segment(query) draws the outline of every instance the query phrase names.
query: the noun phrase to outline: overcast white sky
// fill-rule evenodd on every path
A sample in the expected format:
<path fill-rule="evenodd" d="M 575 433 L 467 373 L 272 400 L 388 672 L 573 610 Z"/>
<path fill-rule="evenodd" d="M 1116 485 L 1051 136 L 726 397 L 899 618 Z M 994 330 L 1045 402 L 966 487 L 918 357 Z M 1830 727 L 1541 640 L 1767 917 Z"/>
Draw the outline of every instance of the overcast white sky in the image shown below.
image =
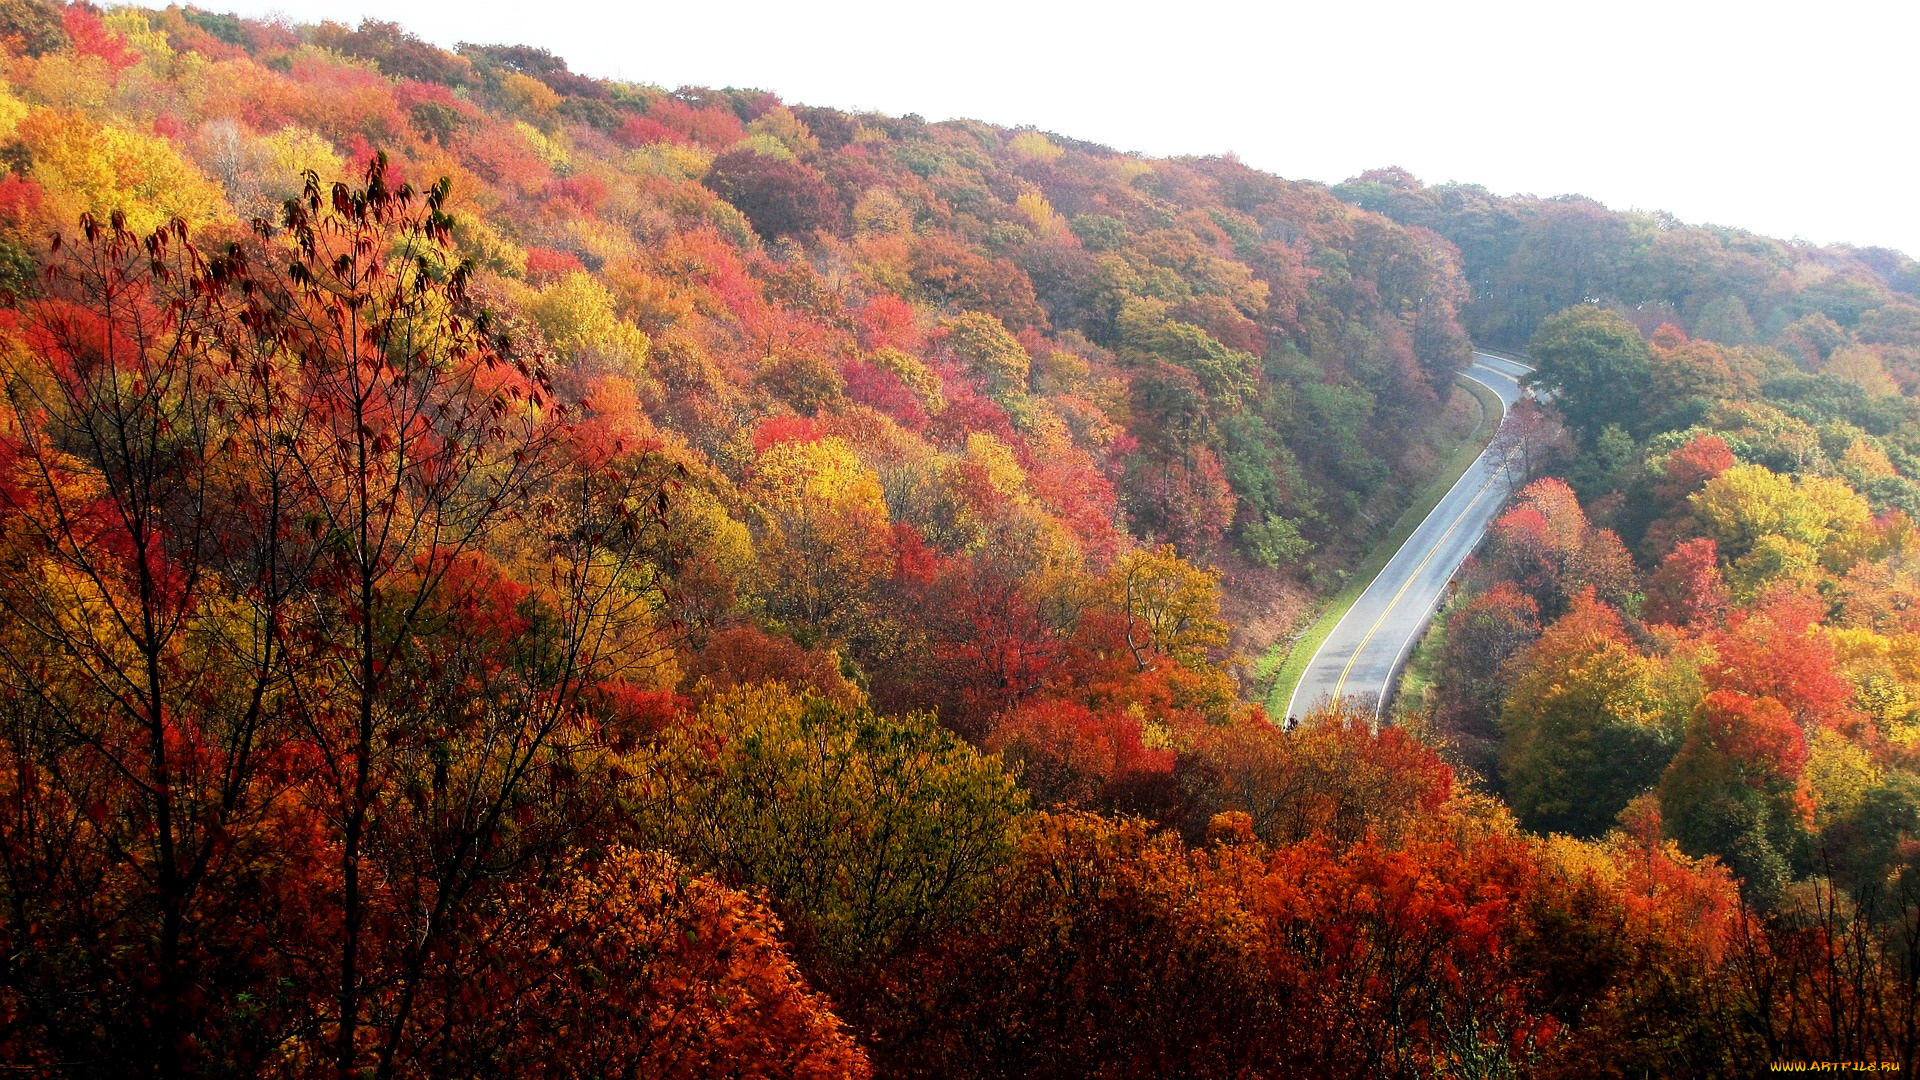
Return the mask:
<path fill-rule="evenodd" d="M 470 0 L 204 0 L 205 7 L 301 20 L 391 18 L 433 42 L 527 43 L 550 49 L 583 73 L 661 84 L 752 87 L 774 91 L 789 102 L 1036 127 L 1151 155 L 1234 152 L 1249 164 L 1290 177 L 1336 182 L 1370 167 L 1398 163 L 1426 180 L 1479 182 L 1497 192 L 1584 193 L 1619 208 L 1667 209 L 1687 221 L 1728 224 L 1782 237 L 1896 247 L 1920 257 L 1920 142 L 1914 129 L 1920 89 L 1920 1 L 1647 0 L 1573 4 L 1564 0 L 1386 0 L 1066 4 L 1032 0 L 915 3 L 911 0 L 677 0 L 659 5 Z"/>

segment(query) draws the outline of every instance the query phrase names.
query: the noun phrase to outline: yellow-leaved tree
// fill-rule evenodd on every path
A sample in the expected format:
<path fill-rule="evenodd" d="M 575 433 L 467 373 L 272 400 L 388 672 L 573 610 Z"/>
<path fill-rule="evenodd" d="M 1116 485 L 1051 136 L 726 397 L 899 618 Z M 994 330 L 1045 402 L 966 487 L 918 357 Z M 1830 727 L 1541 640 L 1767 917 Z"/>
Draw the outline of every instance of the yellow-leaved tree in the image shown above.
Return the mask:
<path fill-rule="evenodd" d="M 646 335 L 637 327 L 618 316 L 612 294 L 600 280 L 576 270 L 541 290 L 527 305 L 527 311 L 554 345 L 582 373 L 640 374 L 651 346 Z"/>
<path fill-rule="evenodd" d="M 1198 568 L 1181 558 L 1171 544 L 1132 551 L 1117 560 L 1104 579 L 1109 601 L 1125 618 L 1125 640 L 1139 670 L 1148 670 L 1156 654 L 1192 667 L 1204 667 L 1209 654 L 1228 645 L 1228 628 L 1219 607 L 1219 570 Z"/>
<path fill-rule="evenodd" d="M 32 111 L 20 121 L 17 133 L 33 156 L 32 176 L 46 189 L 50 217 L 69 222 L 83 212 L 105 219 L 115 209 L 124 213 L 128 230 L 147 234 L 177 217 L 193 228 L 232 216 L 219 186 L 182 158 L 168 140 L 110 125 L 100 125 L 78 113 L 52 108 Z"/>
<path fill-rule="evenodd" d="M 1026 801 L 997 758 L 980 753 L 926 715 L 888 717 L 770 685 L 730 690 L 713 698 L 691 723 L 672 729 L 640 755 L 632 770 L 638 777 L 637 820 L 645 838 L 733 884 L 764 889 L 787 920 L 801 952 L 833 975 L 850 976 L 960 922 L 972 912 L 1011 843 Z"/>
<path fill-rule="evenodd" d="M 890 521 L 881 486 L 873 469 L 860 461 L 846 441 L 836 437 L 809 442 L 782 442 L 767 449 L 755 463 L 747 488 L 759 557 L 751 587 L 764 613 L 803 634 L 843 640 L 862 629 L 868 593 L 874 582 L 889 569 L 891 551 Z"/>
<path fill-rule="evenodd" d="M 1867 503 L 1842 482 L 1818 476 L 1791 477 L 1774 472 L 1761 465 L 1735 465 L 1713 479 L 1688 501 L 1708 534 L 1732 558 L 1747 553 L 1762 536 L 1775 535 L 1818 549 L 1834 539 L 1838 533 L 1861 526 L 1871 516 Z"/>

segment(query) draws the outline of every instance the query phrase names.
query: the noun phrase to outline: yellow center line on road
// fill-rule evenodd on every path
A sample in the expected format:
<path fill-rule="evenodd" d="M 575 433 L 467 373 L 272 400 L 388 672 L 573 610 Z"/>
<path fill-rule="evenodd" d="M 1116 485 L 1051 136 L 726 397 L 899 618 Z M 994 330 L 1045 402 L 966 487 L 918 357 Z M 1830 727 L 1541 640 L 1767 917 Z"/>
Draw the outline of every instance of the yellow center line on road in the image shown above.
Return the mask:
<path fill-rule="evenodd" d="M 1399 590 L 1350 656 L 1342 670 L 1331 695 L 1336 700 L 1340 697 L 1361 651 L 1369 644 L 1411 585 L 1447 538 L 1453 533 L 1492 483 L 1495 476 L 1490 475 L 1470 500 L 1467 508 L 1452 523 Z M 1512 383 L 1517 391 L 1520 387 L 1520 377 L 1485 364 L 1477 353 L 1475 362 L 1468 370 L 1459 373 L 1460 377 L 1479 384 L 1496 395 L 1500 405 L 1500 415 L 1495 419 L 1496 433 L 1511 407 L 1505 397 L 1484 379 L 1474 373 L 1477 372 Z M 1305 685 L 1307 673 L 1317 664 L 1320 655 L 1332 642 L 1331 635 L 1318 646 L 1303 672 L 1288 701 L 1287 710 L 1290 718 L 1294 713 L 1300 694 Z M 1344 616 L 1333 629 L 1336 633 L 1345 620 Z"/>
<path fill-rule="evenodd" d="M 1446 541 L 1466 518 L 1493 481 L 1494 474 L 1490 474 L 1443 534 L 1435 541 L 1426 555 L 1412 571 L 1352 652 L 1337 681 L 1331 696 L 1337 702 L 1342 695 L 1346 681 L 1360 656 L 1427 565 L 1443 547 Z"/>

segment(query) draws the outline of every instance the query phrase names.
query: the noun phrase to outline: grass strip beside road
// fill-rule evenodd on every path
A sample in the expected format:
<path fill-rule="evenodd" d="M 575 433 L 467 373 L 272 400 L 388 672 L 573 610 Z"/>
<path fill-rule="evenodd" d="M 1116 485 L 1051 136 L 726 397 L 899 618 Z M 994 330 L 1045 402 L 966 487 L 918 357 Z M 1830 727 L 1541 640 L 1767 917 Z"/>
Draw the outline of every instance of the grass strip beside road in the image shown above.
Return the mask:
<path fill-rule="evenodd" d="M 1497 349 L 1480 346 L 1475 346 L 1475 352 L 1484 353 L 1531 368 L 1534 366 L 1534 361 L 1529 355 L 1518 351 Z"/>
<path fill-rule="evenodd" d="M 1440 654 L 1444 646 L 1446 635 L 1446 620 L 1453 608 L 1452 600 L 1444 599 L 1435 612 L 1434 620 L 1422 633 L 1403 670 L 1392 701 L 1386 712 L 1395 726 L 1405 727 L 1424 705 L 1427 690 L 1433 685 Z"/>
<path fill-rule="evenodd" d="M 1335 626 L 1406 541 L 1490 442 L 1495 431 L 1490 419 L 1501 415 L 1501 400 L 1489 389 L 1467 378 L 1458 381 L 1474 395 L 1482 409 L 1482 420 L 1396 522 L 1394 528 L 1377 543 L 1341 589 L 1326 601 L 1318 617 L 1300 634 L 1288 642 L 1277 642 L 1255 667 L 1255 678 L 1262 682 L 1272 679 L 1267 701 L 1270 716 L 1282 721 L 1285 708 L 1308 663 Z"/>

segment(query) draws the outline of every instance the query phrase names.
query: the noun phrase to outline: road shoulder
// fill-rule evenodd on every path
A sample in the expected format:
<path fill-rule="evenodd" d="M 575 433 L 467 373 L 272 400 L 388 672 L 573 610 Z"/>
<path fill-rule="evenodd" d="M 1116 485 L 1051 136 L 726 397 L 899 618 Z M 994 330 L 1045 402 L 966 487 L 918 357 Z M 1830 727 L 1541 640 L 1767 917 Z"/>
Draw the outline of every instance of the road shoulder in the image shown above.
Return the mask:
<path fill-rule="evenodd" d="M 1357 601 L 1492 441 L 1495 425 L 1489 419 L 1503 415 L 1504 407 L 1493 390 L 1461 373 L 1456 380 L 1472 394 L 1482 409 L 1482 420 L 1397 520 L 1394 528 L 1377 543 L 1341 589 L 1330 597 L 1312 622 L 1294 638 L 1276 643 L 1255 667 L 1256 677 L 1267 676 L 1273 681 L 1265 697 L 1270 716 L 1284 717 L 1295 689 L 1323 643 Z"/>

